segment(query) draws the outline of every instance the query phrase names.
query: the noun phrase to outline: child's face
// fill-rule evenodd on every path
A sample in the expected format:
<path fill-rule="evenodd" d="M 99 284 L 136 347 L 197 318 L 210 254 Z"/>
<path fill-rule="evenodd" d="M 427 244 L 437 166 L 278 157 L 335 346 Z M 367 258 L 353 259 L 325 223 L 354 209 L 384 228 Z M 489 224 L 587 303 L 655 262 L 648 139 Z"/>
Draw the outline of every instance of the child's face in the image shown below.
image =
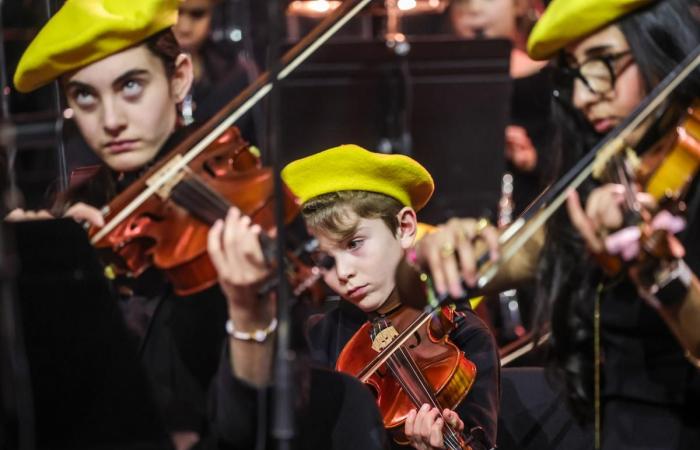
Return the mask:
<path fill-rule="evenodd" d="M 197 52 L 207 37 L 211 28 L 212 11 L 214 4 L 214 0 L 186 0 L 180 5 L 179 10 L 178 22 L 173 27 L 173 31 L 179 44 L 184 50 L 192 53 Z"/>
<path fill-rule="evenodd" d="M 458 36 L 469 39 L 480 37 L 487 38 L 501 38 L 514 39 L 516 32 L 516 0 L 458 0 L 452 4 L 450 17 L 454 31 Z"/>
<path fill-rule="evenodd" d="M 413 244 L 414 232 L 406 232 L 406 228 L 402 223 L 397 234 L 393 234 L 381 219 L 358 218 L 357 229 L 353 235 L 342 241 L 320 230 L 310 230 L 319 240 L 321 250 L 335 258 L 335 267 L 327 272 L 324 279 L 329 286 L 346 300 L 351 302 L 366 312 L 375 311 L 387 302 L 394 291 L 395 283 L 395 271 L 406 249 Z M 415 229 L 415 214 L 413 217 L 413 229 Z M 357 218 L 357 214 L 351 213 L 353 219 Z"/>
<path fill-rule="evenodd" d="M 109 56 L 68 75 L 64 80 L 64 88 L 67 100 L 81 133 L 92 150 L 112 169 L 118 171 L 132 171 L 141 168 L 154 157 L 175 128 L 177 115 L 176 104 L 184 98 L 189 88 L 191 65 L 184 55 L 179 56 L 175 75 L 168 80 L 163 63 L 144 44 Z M 189 70 L 188 75 L 182 72 Z"/>

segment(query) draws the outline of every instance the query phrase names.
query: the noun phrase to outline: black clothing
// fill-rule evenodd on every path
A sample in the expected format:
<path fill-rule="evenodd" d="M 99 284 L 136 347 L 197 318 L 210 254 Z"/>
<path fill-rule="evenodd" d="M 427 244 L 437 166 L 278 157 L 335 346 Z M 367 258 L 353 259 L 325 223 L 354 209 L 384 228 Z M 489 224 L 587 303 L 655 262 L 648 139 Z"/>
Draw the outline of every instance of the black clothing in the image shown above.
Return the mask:
<path fill-rule="evenodd" d="M 556 381 L 545 375 L 545 370 L 540 367 L 505 367 L 501 372 L 501 385 L 502 389 L 498 429 L 498 450 L 589 450 L 593 448 L 594 437 L 592 424 L 584 425 L 577 423 L 567 407 L 563 389 Z"/>
<path fill-rule="evenodd" d="M 500 367 L 495 341 L 487 327 L 473 312 L 466 301 L 457 309 L 464 314 L 457 317 L 456 329 L 450 334 L 450 338 L 477 367 L 476 380 L 464 401 L 455 410 L 464 422 L 466 431 L 476 426 L 482 427 L 490 443 L 495 443 L 499 399 Z M 324 367 L 333 368 L 340 353 L 347 342 L 367 319 L 364 313 L 348 302 L 340 301 L 339 306 L 328 313 L 308 331 L 312 358 Z M 400 447 L 391 441 L 396 448 Z"/>
<path fill-rule="evenodd" d="M 157 305 L 149 323 L 147 333 L 141 344 L 141 357 L 148 374 L 152 381 L 157 400 L 162 409 L 166 427 L 173 431 L 189 430 L 198 432 L 202 436 L 207 436 L 207 395 L 210 385 L 219 363 L 219 358 L 225 335 L 225 323 L 227 316 L 226 302 L 218 285 L 203 292 L 185 297 L 178 297 L 166 285 L 162 295 L 156 299 Z M 135 298 L 129 298 L 126 302 L 134 302 Z"/>
<path fill-rule="evenodd" d="M 219 358 L 225 335 L 225 322 L 228 316 L 225 298 L 218 285 L 196 294 L 184 297 L 177 296 L 163 273 L 151 267 L 138 278 L 115 280 L 120 296 L 119 302 L 128 327 L 133 334 L 134 342 L 140 349 L 141 359 L 152 382 L 152 387 L 168 431 L 194 431 L 205 437 L 207 433 L 208 420 L 206 416 L 207 394 L 211 382 L 219 364 Z M 58 209 L 79 201 L 100 208 L 137 179 L 150 165 L 137 172 L 118 174 L 103 165 L 94 168 L 91 176 L 59 196 Z M 171 136 L 157 156 L 164 154 L 188 132 L 184 127 Z"/>
<path fill-rule="evenodd" d="M 382 421 L 370 391 L 356 379 L 341 373 L 315 368 L 310 368 L 310 388 L 308 405 L 296 413 L 298 430 L 294 448 L 302 450 L 377 450 L 385 448 L 385 435 Z M 214 383 L 210 414 L 220 450 L 248 450 L 256 448 L 275 448 L 271 434 L 272 388 L 258 389 L 232 376 L 227 345 Z M 259 447 L 255 445 L 260 426 L 268 430 L 264 438 L 267 445 Z M 259 406 L 263 401 L 269 413 L 263 416 L 266 423 L 261 426 Z"/>
<path fill-rule="evenodd" d="M 684 351 L 659 314 L 637 295 L 636 288 L 625 278 L 619 282 L 611 281 L 601 295 L 601 331 L 603 358 L 602 374 L 603 426 L 603 446 L 607 449 L 700 449 L 700 416 L 697 412 L 697 405 L 700 398 L 700 370 L 689 363 L 684 356 Z M 696 275 L 700 272 L 700 218 L 697 209 L 690 211 L 687 227 L 680 236 L 686 250 L 685 262 Z M 687 203 L 692 206 L 698 202 L 700 177 L 697 177 Z"/>
<path fill-rule="evenodd" d="M 231 43 L 216 43 L 209 39 L 200 47 L 199 53 L 202 63 L 200 78 L 192 85 L 193 117 L 195 122 L 203 123 L 216 113 L 219 109 L 232 100 L 250 84 L 254 81 L 258 74 L 258 70 L 254 62 L 245 56 L 243 52 Z M 251 142 L 260 142 L 256 135 L 253 114 L 255 109 L 246 114 L 236 123 L 245 139 Z"/>
<path fill-rule="evenodd" d="M 548 146 L 551 139 L 549 123 L 552 87 L 546 72 L 540 71 L 531 75 L 513 79 L 513 92 L 511 98 L 511 105 L 510 124 L 524 127 L 537 153 L 537 164 L 531 172 L 524 172 L 515 167 L 511 161 L 507 161 L 508 170 L 513 176 L 513 183 L 514 217 L 520 214 L 541 192 L 549 181 L 547 171 L 551 165 Z"/>

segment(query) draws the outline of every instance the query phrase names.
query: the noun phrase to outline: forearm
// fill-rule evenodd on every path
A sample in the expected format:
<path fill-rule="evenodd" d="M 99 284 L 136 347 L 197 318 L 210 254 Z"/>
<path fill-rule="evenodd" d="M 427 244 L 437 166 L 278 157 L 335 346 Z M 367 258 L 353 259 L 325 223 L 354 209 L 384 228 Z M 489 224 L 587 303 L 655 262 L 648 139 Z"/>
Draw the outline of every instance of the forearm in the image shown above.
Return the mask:
<path fill-rule="evenodd" d="M 662 316 L 670 328 L 678 338 L 686 350 L 695 358 L 700 358 L 700 281 L 695 274 L 693 276 L 689 290 L 684 299 L 680 302 L 674 305 L 665 306 L 665 305 L 660 306 L 659 310 Z"/>
<path fill-rule="evenodd" d="M 263 343 L 239 341 L 229 337 L 230 362 L 232 367 L 232 374 L 237 378 L 257 387 L 265 386 L 269 382 L 271 374 L 274 349 L 274 338 L 269 338 Z"/>
<path fill-rule="evenodd" d="M 263 342 L 237 339 L 230 335 L 228 339 L 230 362 L 233 376 L 250 384 L 257 387 L 265 386 L 269 382 L 271 374 L 274 352 L 275 332 L 267 336 Z M 275 301 L 271 298 L 261 299 L 254 298 L 255 308 L 243 308 L 236 305 L 247 302 L 235 301 L 232 296 L 253 296 L 257 294 L 243 290 L 239 290 L 229 294 L 229 318 L 236 330 L 246 333 L 254 333 L 259 330 L 264 330 L 269 327 L 274 317 L 274 309 L 270 305 Z"/>

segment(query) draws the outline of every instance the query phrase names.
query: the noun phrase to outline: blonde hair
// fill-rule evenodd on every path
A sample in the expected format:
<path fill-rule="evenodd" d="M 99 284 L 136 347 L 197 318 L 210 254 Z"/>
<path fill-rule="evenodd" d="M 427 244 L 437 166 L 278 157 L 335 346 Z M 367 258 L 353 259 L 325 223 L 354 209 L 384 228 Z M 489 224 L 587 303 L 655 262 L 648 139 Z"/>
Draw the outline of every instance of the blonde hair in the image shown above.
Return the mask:
<path fill-rule="evenodd" d="M 399 226 L 397 215 L 404 206 L 396 199 L 387 195 L 368 191 L 351 190 L 327 193 L 311 199 L 303 205 L 302 214 L 308 226 L 313 229 L 317 229 L 328 233 L 342 240 L 347 238 L 355 233 L 358 223 L 358 219 L 353 217 L 352 212 L 359 218 L 374 219 L 381 219 L 395 236 Z"/>

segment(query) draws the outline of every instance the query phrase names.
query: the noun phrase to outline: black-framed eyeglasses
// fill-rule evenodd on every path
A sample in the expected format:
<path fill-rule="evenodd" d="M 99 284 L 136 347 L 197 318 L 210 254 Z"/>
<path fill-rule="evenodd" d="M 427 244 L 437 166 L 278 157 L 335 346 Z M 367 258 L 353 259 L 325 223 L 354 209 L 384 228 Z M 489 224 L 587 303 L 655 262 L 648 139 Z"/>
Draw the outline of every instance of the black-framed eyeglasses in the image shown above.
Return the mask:
<path fill-rule="evenodd" d="M 614 90 L 615 83 L 624 70 L 631 65 L 633 59 L 631 58 L 624 64 L 618 64 L 622 58 L 632 54 L 630 49 L 621 52 L 592 57 L 581 64 L 577 67 L 566 66 L 558 68 L 556 76 L 561 77 L 556 83 L 572 88 L 575 80 L 579 79 L 590 92 L 599 95 L 606 94 Z"/>

